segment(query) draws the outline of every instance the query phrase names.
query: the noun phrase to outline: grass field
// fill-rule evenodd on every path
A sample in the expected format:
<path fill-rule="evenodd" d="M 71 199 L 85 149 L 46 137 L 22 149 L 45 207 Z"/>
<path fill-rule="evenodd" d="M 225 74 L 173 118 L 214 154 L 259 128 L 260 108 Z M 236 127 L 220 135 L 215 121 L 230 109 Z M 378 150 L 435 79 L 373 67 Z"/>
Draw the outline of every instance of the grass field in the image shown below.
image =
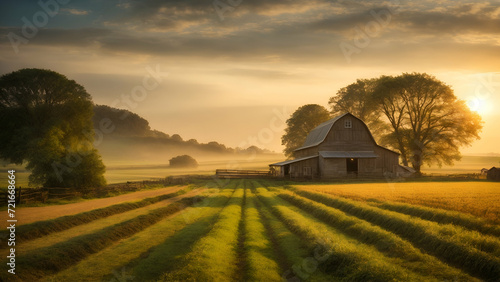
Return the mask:
<path fill-rule="evenodd" d="M 296 281 L 497 281 L 500 276 L 500 227 L 498 223 L 500 189 L 499 184 L 484 182 L 341 184 L 307 185 L 266 180 L 215 180 L 189 186 L 189 190 L 180 190 L 145 200 L 112 205 L 81 213 L 18 226 L 19 241 L 16 247 L 16 275 L 7 274 L 6 261 L 2 261 L 5 269 L 0 273 L 0 281 L 279 281 L 290 279 Z M 4 258 L 10 253 L 3 239 L 0 246 L 0 253 Z M 7 233 L 1 232 L 1 238 L 6 238 Z"/>

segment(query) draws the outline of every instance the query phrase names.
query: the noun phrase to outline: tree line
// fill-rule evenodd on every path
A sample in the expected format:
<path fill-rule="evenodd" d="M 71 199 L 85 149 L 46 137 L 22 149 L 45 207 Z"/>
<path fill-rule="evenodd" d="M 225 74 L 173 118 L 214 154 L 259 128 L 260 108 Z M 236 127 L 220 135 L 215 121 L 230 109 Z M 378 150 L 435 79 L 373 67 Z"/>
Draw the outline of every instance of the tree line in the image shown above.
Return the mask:
<path fill-rule="evenodd" d="M 349 112 L 364 121 L 367 125 L 378 144 L 387 147 L 400 153 L 401 162 L 406 166 L 411 165 L 419 175 L 423 164 L 451 165 L 461 159 L 460 148 L 469 145 L 475 140 L 480 138 L 479 134 L 482 128 L 483 122 L 479 114 L 470 110 L 464 101 L 457 98 L 450 86 L 425 73 L 404 73 L 397 76 L 384 76 L 368 79 L 359 79 L 355 82 L 339 90 L 329 101 L 330 111 L 319 105 L 313 104 L 305 105 L 296 110 L 287 121 L 287 127 L 281 143 L 285 146 L 284 153 L 289 157 L 293 157 L 293 150 L 301 146 L 309 132 L 315 127 L 334 116 Z"/>

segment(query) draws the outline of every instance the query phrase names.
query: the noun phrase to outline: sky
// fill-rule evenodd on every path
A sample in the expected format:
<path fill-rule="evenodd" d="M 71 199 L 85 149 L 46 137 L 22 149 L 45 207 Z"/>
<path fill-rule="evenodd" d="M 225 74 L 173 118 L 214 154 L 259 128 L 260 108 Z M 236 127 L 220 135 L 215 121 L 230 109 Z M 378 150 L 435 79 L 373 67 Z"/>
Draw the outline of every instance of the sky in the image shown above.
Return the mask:
<path fill-rule="evenodd" d="M 126 0 L 44 0 L 38 1 L 18 0 L 0 2 L 0 75 L 24 68 L 40 68 L 54 70 L 83 85 L 92 96 L 94 102 L 130 110 L 147 119 L 152 128 L 171 134 L 180 134 L 185 140 L 194 138 L 201 142 L 217 141 L 232 147 L 253 145 L 282 152 L 281 139 L 287 118 L 301 105 L 315 103 L 329 108 L 328 101 L 339 89 L 360 79 L 411 72 L 425 72 L 444 82 L 454 90 L 457 97 L 464 100 L 484 118 L 481 140 L 462 150 L 462 154 L 479 154 L 498 153 L 500 107 L 500 1 L 477 2 L 440 0 L 424 1 L 360 1 L 226 0 L 193 0 L 189 1 L 157 0 L 134 1 Z"/>

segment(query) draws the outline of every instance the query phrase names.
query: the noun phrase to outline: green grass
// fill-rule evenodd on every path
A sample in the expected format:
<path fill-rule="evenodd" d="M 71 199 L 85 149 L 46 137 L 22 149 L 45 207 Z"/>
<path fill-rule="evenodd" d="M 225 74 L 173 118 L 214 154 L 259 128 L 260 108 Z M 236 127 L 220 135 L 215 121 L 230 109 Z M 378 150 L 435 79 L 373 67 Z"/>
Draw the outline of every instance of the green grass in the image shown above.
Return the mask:
<path fill-rule="evenodd" d="M 254 281 L 281 281 L 281 278 L 279 274 L 283 272 L 280 268 L 277 262 L 277 257 L 267 233 L 256 205 L 256 196 L 252 193 L 246 193 L 245 219 L 245 223 L 243 232 L 245 233 L 245 240 L 243 244 L 244 252 L 246 253 L 247 271 L 247 280 Z"/>
<path fill-rule="evenodd" d="M 89 255 L 100 251 L 120 239 L 126 238 L 159 221 L 163 218 L 169 215 L 179 211 L 196 202 L 196 197 L 184 198 L 166 207 L 157 209 L 150 212 L 146 215 L 142 215 L 133 219 L 111 226 L 95 233 L 81 236 L 54 245 L 46 248 L 38 249 L 16 259 L 16 264 L 24 266 L 16 272 L 15 279 L 19 279 L 23 281 L 34 281 L 62 270 L 76 263 Z M 0 279 L 5 280 L 7 276 L 6 272 L 1 272 Z"/>
<path fill-rule="evenodd" d="M 299 185 L 295 183 L 269 180 L 213 180 L 201 180 L 195 184 L 197 197 L 190 194 L 172 198 L 173 194 L 116 205 L 51 221 L 38 222 L 17 230 L 18 240 L 26 234 L 29 240 L 20 240 L 16 246 L 17 276 L 0 272 L 0 281 L 126 281 L 132 278 L 136 281 L 305 281 L 475 281 L 496 281 L 500 267 L 500 239 L 496 232 L 498 225 L 472 215 L 443 209 L 422 207 L 417 204 L 391 199 L 371 200 L 369 185 L 350 185 L 369 192 L 354 191 L 360 198 L 347 198 L 309 191 L 316 190 L 334 194 L 339 192 L 344 185 Z M 496 192 L 481 188 L 476 195 L 482 199 Z M 425 194 L 420 196 L 440 201 L 439 193 L 433 192 L 437 198 Z M 441 197 L 450 198 L 444 191 Z M 348 186 L 341 191 L 349 193 Z M 8 251 L 4 247 L 0 255 Z"/>
<path fill-rule="evenodd" d="M 434 257 L 425 254 L 411 244 L 392 233 L 358 218 L 346 214 L 338 210 L 305 198 L 287 193 L 282 193 L 277 196 L 310 213 L 321 220 L 347 235 L 359 241 L 373 246 L 388 256 L 401 258 L 401 267 L 406 268 L 425 276 L 429 276 L 445 280 L 473 281 L 473 278 L 456 269 L 450 267 L 444 264 Z"/>
<path fill-rule="evenodd" d="M 61 272 L 50 278 L 56 281 L 75 281 L 82 280 L 86 281 L 111 280 L 117 278 L 110 273 L 120 273 L 125 270 L 128 275 L 145 280 L 155 280 L 164 272 L 170 269 L 175 261 L 175 257 L 179 256 L 189 251 L 190 245 L 206 233 L 234 190 L 229 187 L 219 192 L 213 188 L 205 190 L 208 197 L 192 206 L 187 208 L 173 217 L 168 217 L 153 225 L 135 234 L 131 237 L 121 241 L 100 252 L 90 256 L 76 265 Z"/>
<path fill-rule="evenodd" d="M 471 215 L 458 212 L 435 208 L 426 207 L 388 201 L 386 201 L 381 203 L 377 202 L 372 203 L 373 205 L 383 209 L 398 212 L 443 224 L 451 224 L 456 225 L 488 235 L 492 235 L 500 237 L 500 226 L 492 224 L 483 219 L 477 218 Z"/>
<path fill-rule="evenodd" d="M 166 273 L 159 279 L 166 281 L 232 281 L 238 274 L 237 258 L 238 232 L 239 222 L 241 218 L 244 192 L 244 188 L 237 188 L 227 205 L 221 212 L 217 221 L 208 234 L 196 242 L 191 248 L 191 252 L 179 259 L 178 263 L 181 267 L 171 272 Z"/>
<path fill-rule="evenodd" d="M 487 280 L 492 280 L 500 277 L 500 259 L 490 254 L 475 249 L 454 237 L 439 232 L 440 226 L 432 222 L 414 218 L 407 215 L 397 213 L 377 208 L 364 203 L 323 194 L 304 191 L 297 191 L 298 194 L 312 200 L 320 202 L 328 206 L 333 207 L 372 223 L 380 226 L 387 230 L 392 232 L 413 243 L 414 245 L 454 266 L 464 270 L 471 275 Z"/>
<path fill-rule="evenodd" d="M 295 232 L 313 248 L 318 249 L 317 264 L 322 270 L 335 277 L 350 280 L 358 281 L 362 280 L 383 281 L 395 280 L 408 281 L 419 281 L 430 280 L 396 265 L 390 263 L 390 258 L 384 256 L 375 249 L 367 245 L 357 243 L 317 220 L 312 216 L 302 213 L 287 202 L 277 197 L 272 193 L 258 189 L 260 197 L 263 201 L 291 230 Z"/>
<path fill-rule="evenodd" d="M 176 192 L 144 199 L 140 201 L 122 203 L 73 215 L 60 217 L 50 220 L 40 221 L 29 224 L 19 226 L 16 230 L 23 235 L 16 239 L 20 242 L 31 240 L 42 237 L 55 232 L 59 232 L 73 227 L 91 222 L 95 220 L 143 207 L 168 199 L 184 194 L 190 190 L 190 188 L 185 188 Z M 9 232 L 1 230 L 0 236 Z M 6 245 L 2 245 L 0 248 L 7 247 Z"/>

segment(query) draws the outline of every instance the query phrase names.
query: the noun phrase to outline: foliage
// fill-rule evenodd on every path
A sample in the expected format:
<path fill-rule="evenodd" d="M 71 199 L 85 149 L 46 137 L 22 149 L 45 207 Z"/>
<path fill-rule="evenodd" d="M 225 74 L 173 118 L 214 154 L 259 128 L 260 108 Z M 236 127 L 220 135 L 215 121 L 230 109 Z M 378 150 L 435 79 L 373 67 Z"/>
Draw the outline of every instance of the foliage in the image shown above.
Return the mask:
<path fill-rule="evenodd" d="M 110 124 L 111 132 L 105 132 L 108 134 L 118 136 L 151 136 L 155 134 L 151 129 L 147 120 L 132 112 L 127 110 L 114 108 L 104 105 L 95 105 L 93 108 L 94 115 L 92 119 L 95 128 L 98 128 L 102 125 Z"/>
<path fill-rule="evenodd" d="M 373 99 L 372 94 L 378 82 L 377 79 L 358 79 L 356 82 L 340 89 L 335 96 L 331 97 L 329 101 L 332 116 L 337 116 L 348 112 L 359 118 L 366 123 L 377 142 L 387 133 L 388 127 L 382 120 L 381 116 L 377 111 L 377 106 Z"/>
<path fill-rule="evenodd" d="M 188 155 L 182 155 L 173 158 L 169 160 L 169 163 L 171 167 L 179 167 L 194 168 L 198 167 L 198 164 L 196 160 L 192 157 Z"/>
<path fill-rule="evenodd" d="M 303 145 L 309 132 L 316 127 L 330 118 L 330 115 L 327 109 L 322 106 L 315 104 L 308 104 L 298 108 L 286 122 L 287 126 L 285 130 L 285 133 L 282 137 L 282 145 L 285 145 L 284 154 L 289 158 L 293 157 L 293 151 Z"/>
<path fill-rule="evenodd" d="M 380 143 L 399 151 L 404 165 L 411 163 L 414 169 L 420 174 L 422 165 L 436 163 L 440 166 L 443 164 L 450 165 L 461 159 L 460 147 L 470 145 L 475 139 L 479 139 L 479 133 L 482 127 L 481 117 L 467 107 L 464 101 L 457 99 L 450 87 L 434 77 L 424 73 L 405 73 L 399 76 L 383 76 L 377 79 L 364 79 L 343 88 L 330 101 L 332 112 L 336 114 L 342 111 L 349 111 L 366 122 Z"/>
<path fill-rule="evenodd" d="M 31 170 L 30 183 L 56 187 L 95 187 L 104 185 L 105 181 L 103 175 L 105 168 L 97 152 L 93 147 L 93 131 L 91 119 L 93 115 L 91 97 L 82 86 L 60 74 L 49 70 L 33 69 L 24 69 L 4 75 L 0 78 L 0 117 L 3 122 L 0 126 L 0 157 L 17 164 L 27 161 L 27 168 Z"/>
<path fill-rule="evenodd" d="M 427 74 L 411 73 L 406 73 L 396 77 L 382 77 L 373 93 L 375 101 L 389 121 L 392 128 L 392 135 L 388 140 L 392 139 L 391 146 L 399 150 L 405 164 L 410 162 L 415 170 L 420 173 L 422 165 L 436 163 L 440 166 L 444 163 L 448 165 L 461 159 L 460 147 L 470 145 L 474 139 L 478 139 L 482 121 L 480 116 L 468 108 L 464 101 L 457 99 L 450 87 L 437 79 Z"/>

